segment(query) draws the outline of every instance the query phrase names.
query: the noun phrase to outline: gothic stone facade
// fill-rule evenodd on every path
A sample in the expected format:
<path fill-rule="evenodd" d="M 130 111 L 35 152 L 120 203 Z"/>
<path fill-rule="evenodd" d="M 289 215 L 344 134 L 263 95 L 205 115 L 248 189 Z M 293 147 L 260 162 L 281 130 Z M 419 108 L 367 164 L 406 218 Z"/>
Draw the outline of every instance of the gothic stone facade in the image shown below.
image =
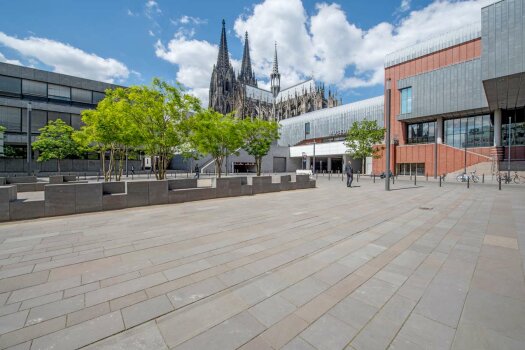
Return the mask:
<path fill-rule="evenodd" d="M 258 87 L 258 83 L 251 65 L 248 37 L 246 32 L 241 70 L 237 77 L 230 62 L 226 38 L 225 23 L 223 19 L 221 36 L 217 63 L 213 68 L 210 85 L 209 100 L 209 107 L 223 114 L 234 112 L 237 117 L 244 118 L 248 117 L 255 118 L 282 120 L 316 110 L 338 106 L 343 102 L 336 95 L 329 91 L 326 99 L 324 85 L 316 84 L 313 78 L 282 90 L 280 88 L 280 74 L 278 69 L 277 48 L 275 51 L 272 71 L 270 75 L 271 85 L 271 92 Z"/>

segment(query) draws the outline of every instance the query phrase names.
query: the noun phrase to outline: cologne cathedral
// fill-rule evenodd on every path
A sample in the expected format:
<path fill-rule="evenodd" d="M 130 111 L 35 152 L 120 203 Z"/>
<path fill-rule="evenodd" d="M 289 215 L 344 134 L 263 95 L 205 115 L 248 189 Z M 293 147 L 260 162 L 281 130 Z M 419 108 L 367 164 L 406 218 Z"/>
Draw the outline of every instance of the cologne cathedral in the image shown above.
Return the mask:
<path fill-rule="evenodd" d="M 226 38 L 225 21 L 223 20 L 217 63 L 213 68 L 210 85 L 209 96 L 209 107 L 223 114 L 234 112 L 238 118 L 261 118 L 267 120 L 282 120 L 320 109 L 334 107 L 343 103 L 330 90 L 326 99 L 324 85 L 317 84 L 312 78 L 293 86 L 281 90 L 276 46 L 275 50 L 272 71 L 270 75 L 271 90 L 268 91 L 258 87 L 258 83 L 251 65 L 248 36 L 246 32 L 241 69 L 237 77 L 230 62 Z"/>

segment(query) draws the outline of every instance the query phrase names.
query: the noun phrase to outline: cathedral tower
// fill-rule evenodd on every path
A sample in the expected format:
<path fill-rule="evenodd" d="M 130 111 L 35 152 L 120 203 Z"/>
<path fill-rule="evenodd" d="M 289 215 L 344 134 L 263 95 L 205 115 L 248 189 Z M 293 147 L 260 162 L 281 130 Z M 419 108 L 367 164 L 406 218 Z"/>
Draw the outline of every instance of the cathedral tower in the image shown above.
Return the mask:
<path fill-rule="evenodd" d="M 257 87 L 257 82 L 255 78 L 255 75 L 252 69 L 250 56 L 248 36 L 248 32 L 246 32 L 245 35 L 244 51 L 243 52 L 242 64 L 240 73 L 238 77 L 238 81 L 243 84 L 249 85 Z"/>
<path fill-rule="evenodd" d="M 270 76 L 271 82 L 271 91 L 274 98 L 276 98 L 280 91 L 280 75 L 278 69 L 278 64 L 277 53 L 276 42 L 275 44 L 275 48 L 273 66 L 272 72 Z"/>
<path fill-rule="evenodd" d="M 237 83 L 233 69 L 229 59 L 229 56 L 226 37 L 225 22 L 223 19 L 222 23 L 222 27 L 219 51 L 216 65 L 214 65 L 210 84 L 209 101 L 209 107 L 219 112 L 224 114 L 232 112 L 234 108 L 235 98 L 235 91 L 237 87 Z"/>

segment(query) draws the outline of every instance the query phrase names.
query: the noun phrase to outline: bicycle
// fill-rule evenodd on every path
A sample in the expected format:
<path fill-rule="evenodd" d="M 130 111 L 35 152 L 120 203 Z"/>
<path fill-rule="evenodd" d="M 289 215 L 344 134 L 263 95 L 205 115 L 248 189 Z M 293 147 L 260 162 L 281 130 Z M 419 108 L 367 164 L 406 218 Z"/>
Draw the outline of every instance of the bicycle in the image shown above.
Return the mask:
<path fill-rule="evenodd" d="M 469 178 L 475 183 L 479 182 L 479 178 L 476 174 L 476 170 L 468 174 L 464 173 L 457 176 L 456 179 L 459 182 L 466 182 L 470 179 Z"/>
<path fill-rule="evenodd" d="M 525 177 L 518 175 L 517 171 L 515 171 L 513 176 L 509 176 L 508 173 L 503 173 L 503 175 L 501 175 L 501 171 L 499 174 L 498 172 L 497 181 L 502 181 L 506 184 L 513 182 L 516 184 L 519 184 L 521 180 L 521 178 L 524 178 L 525 180 Z"/>

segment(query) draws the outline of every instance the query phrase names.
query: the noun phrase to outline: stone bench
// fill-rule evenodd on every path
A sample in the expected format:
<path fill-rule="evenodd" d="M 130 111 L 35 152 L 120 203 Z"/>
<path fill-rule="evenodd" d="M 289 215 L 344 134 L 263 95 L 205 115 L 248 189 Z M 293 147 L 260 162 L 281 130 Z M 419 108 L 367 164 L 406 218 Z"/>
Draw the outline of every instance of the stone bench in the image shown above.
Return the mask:
<path fill-rule="evenodd" d="M 103 207 L 102 203 L 103 191 L 102 183 L 84 183 L 80 184 L 51 184 L 45 186 L 45 216 L 54 216 L 101 211 Z"/>
<path fill-rule="evenodd" d="M 169 192 L 169 203 L 179 203 L 217 198 L 216 195 L 216 189 L 212 187 L 203 187 L 199 188 L 190 188 L 173 190 Z"/>

